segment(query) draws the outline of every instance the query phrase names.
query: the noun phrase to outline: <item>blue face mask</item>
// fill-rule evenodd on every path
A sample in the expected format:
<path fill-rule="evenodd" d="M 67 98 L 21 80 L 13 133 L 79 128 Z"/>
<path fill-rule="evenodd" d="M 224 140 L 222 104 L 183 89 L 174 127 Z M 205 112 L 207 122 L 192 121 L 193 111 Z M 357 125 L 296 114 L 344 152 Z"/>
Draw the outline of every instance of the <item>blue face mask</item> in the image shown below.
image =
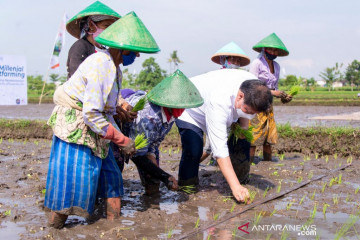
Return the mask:
<path fill-rule="evenodd" d="M 266 58 L 270 60 L 273 60 L 277 58 L 277 56 L 275 55 L 271 55 L 273 54 L 268 53 L 265 51 Z"/>
<path fill-rule="evenodd" d="M 136 53 L 131 51 L 129 54 L 130 55 L 122 55 L 123 62 L 123 66 L 127 66 L 131 64 L 135 61 L 136 55 Z"/>

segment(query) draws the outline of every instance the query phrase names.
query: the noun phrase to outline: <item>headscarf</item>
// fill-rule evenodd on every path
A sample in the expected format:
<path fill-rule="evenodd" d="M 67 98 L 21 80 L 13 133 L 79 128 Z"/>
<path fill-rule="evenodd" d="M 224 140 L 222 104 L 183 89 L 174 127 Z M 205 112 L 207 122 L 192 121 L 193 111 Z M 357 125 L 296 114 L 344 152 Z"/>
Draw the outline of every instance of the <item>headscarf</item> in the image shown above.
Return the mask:
<path fill-rule="evenodd" d="M 105 20 L 112 19 L 116 20 L 118 19 L 112 16 L 104 15 L 92 15 L 87 17 L 86 17 L 81 20 L 80 25 L 80 29 L 81 33 L 80 34 L 80 38 L 82 38 L 88 33 L 89 29 L 90 21 L 94 22 L 95 23 Z"/>

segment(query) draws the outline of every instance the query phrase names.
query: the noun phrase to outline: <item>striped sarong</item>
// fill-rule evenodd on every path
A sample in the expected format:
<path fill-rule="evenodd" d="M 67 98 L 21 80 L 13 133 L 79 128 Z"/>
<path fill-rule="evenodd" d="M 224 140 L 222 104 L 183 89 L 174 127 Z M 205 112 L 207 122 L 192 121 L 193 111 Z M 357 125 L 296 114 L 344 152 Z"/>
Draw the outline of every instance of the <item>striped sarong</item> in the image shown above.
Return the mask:
<path fill-rule="evenodd" d="M 110 147 L 108 155 L 104 160 L 93 155 L 90 148 L 85 146 L 72 143 L 68 143 L 60 139 L 54 135 L 52 145 L 49 163 L 49 167 L 47 179 L 45 199 L 44 206 L 58 213 L 69 215 L 79 215 L 87 218 L 93 213 L 95 201 L 97 197 L 106 198 L 119 197 L 123 195 L 123 182 L 122 175 L 116 163 Z"/>

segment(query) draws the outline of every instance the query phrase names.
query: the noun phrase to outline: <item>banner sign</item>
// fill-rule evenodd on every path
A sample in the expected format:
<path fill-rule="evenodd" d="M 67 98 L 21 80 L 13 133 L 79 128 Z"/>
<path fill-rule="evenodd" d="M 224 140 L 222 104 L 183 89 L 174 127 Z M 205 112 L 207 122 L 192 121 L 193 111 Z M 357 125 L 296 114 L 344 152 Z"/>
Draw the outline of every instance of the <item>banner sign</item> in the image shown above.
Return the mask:
<path fill-rule="evenodd" d="M 0 55 L 0 105 L 27 105 L 27 85 L 26 64 L 26 60 L 25 56 Z"/>
<path fill-rule="evenodd" d="M 57 67 L 57 71 L 60 64 L 59 59 L 59 55 L 65 43 L 66 21 L 67 23 L 68 18 L 66 14 L 67 13 L 65 13 L 62 20 L 60 25 L 59 30 L 56 37 L 55 44 L 52 56 L 50 62 L 50 68 L 52 69 L 56 69 Z"/>

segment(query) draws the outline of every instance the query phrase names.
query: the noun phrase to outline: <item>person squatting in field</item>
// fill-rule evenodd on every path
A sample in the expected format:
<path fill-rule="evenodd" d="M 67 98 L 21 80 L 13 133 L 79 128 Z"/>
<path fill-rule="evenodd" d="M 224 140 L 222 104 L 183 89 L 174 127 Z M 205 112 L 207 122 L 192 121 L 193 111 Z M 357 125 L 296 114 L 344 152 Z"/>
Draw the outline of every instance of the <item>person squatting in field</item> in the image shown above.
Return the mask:
<path fill-rule="evenodd" d="M 196 108 L 186 109 L 182 115 L 175 121 L 180 133 L 182 145 L 182 154 L 179 169 L 179 175 L 178 180 L 179 186 L 193 185 L 199 183 L 198 175 L 200 159 L 202 155 L 203 145 L 203 133 L 207 134 L 213 154 L 216 159 L 221 171 L 229 185 L 235 198 L 239 201 L 245 201 L 249 196 L 248 190 L 240 184 L 233 167 L 231 161 L 229 154 L 228 139 L 228 131 L 230 127 L 234 122 L 238 122 L 242 128 L 247 129 L 250 120 L 254 114 L 268 110 L 272 103 L 272 96 L 270 91 L 262 81 L 256 79 L 254 75 L 243 70 L 237 69 L 221 69 L 197 76 L 190 79 L 198 89 L 204 101 L 203 106 Z M 249 143 L 247 149 L 243 152 L 249 152 Z M 241 145 L 247 144 L 245 143 L 238 143 Z"/>

